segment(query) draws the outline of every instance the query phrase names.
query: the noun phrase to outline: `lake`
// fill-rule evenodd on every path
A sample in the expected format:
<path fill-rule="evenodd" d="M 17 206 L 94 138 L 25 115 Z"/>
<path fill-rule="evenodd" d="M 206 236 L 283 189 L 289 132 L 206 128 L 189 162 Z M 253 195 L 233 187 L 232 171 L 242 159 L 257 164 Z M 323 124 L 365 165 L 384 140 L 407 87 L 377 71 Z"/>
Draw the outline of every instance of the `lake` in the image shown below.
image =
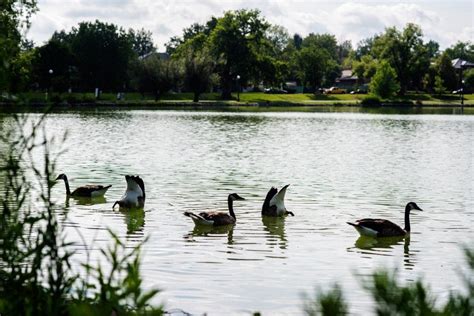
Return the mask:
<path fill-rule="evenodd" d="M 112 184 L 104 200 L 96 205 L 66 198 L 62 181 L 54 187 L 54 197 L 69 210 L 66 232 L 69 240 L 77 242 L 77 262 L 85 260 L 84 245 L 92 250 L 93 257 L 98 254 L 97 249 L 111 242 L 106 228 L 112 229 L 131 246 L 149 238 L 144 248 L 142 271 L 146 286 L 163 289 L 155 300 L 170 310 L 181 309 L 189 313 L 214 315 L 245 314 L 258 310 L 264 314 L 302 314 L 302 293 L 313 295 L 315 288 L 327 288 L 336 282 L 341 284 L 353 314 L 363 314 L 372 310 L 371 299 L 362 286 L 362 279 L 379 267 L 397 268 L 400 281 L 410 282 L 422 276 L 437 296 L 446 300 L 450 290 L 462 290 L 462 282 L 459 272 L 464 266 L 463 246 L 474 241 L 474 117 L 455 115 L 397 115 L 350 113 L 249 113 L 129 110 L 53 113 L 46 122 L 48 135 L 58 135 L 69 132 L 57 170 L 68 175 L 72 188 L 89 183 Z M 370 239 L 359 239 L 358 233 L 345 222 L 366 217 L 386 218 L 402 225 L 404 207 L 410 201 L 416 202 L 425 212 L 412 212 L 411 239 L 380 242 Z M 228 193 L 237 193 L 247 200 L 234 202 L 237 224 L 229 229 L 198 230 L 189 218 L 183 216 L 183 211 L 226 210 Z M 125 174 L 138 174 L 144 179 L 147 191 L 145 211 L 131 214 L 112 209 L 112 204 L 125 192 Z M 263 200 L 270 186 L 281 187 L 289 183 L 285 206 L 296 215 L 282 219 L 262 219 L 260 212 Z M 12 119 L 8 116 L 0 116 L 0 124 L 7 126 Z"/>

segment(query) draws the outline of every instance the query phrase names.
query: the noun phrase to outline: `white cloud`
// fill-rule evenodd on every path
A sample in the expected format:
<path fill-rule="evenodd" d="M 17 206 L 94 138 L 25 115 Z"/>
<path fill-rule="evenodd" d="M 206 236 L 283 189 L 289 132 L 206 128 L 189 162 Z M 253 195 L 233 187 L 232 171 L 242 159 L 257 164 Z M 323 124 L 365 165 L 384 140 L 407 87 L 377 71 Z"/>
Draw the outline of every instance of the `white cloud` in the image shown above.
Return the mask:
<path fill-rule="evenodd" d="M 272 23 L 286 27 L 290 33 L 299 33 L 303 35 L 326 32 L 334 34 L 340 40 L 351 39 L 354 45 L 362 39 L 384 31 L 384 27 L 395 26 L 401 28 L 408 22 L 416 23 L 421 26 L 427 38 L 440 42 L 442 48 L 448 46 L 459 40 L 473 40 L 473 5 L 471 1 L 461 0 L 451 4 L 438 1 L 407 1 L 403 3 L 398 1 L 303 1 L 267 0 L 263 1 L 249 0 L 222 1 L 214 0 L 193 1 L 189 0 L 163 0 L 159 1 L 149 0 L 39 0 L 39 13 L 34 17 L 29 36 L 39 44 L 48 39 L 55 30 L 69 29 L 82 21 L 92 21 L 96 19 L 117 24 L 125 28 L 144 28 L 153 32 L 155 40 L 160 50 L 164 49 L 164 45 L 172 35 L 181 35 L 183 28 L 195 22 L 203 23 L 213 16 L 220 16 L 224 11 L 242 8 L 256 8 L 261 10 L 263 15 Z"/>

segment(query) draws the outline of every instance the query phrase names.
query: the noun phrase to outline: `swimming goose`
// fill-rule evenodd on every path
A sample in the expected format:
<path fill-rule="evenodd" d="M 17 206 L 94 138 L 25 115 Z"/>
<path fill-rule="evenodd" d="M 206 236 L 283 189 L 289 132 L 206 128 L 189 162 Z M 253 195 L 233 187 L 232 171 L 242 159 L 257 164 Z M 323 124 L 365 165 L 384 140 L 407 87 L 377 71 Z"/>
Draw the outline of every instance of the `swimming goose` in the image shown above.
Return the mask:
<path fill-rule="evenodd" d="M 211 211 L 209 212 L 202 212 L 197 215 L 191 212 L 184 212 L 184 215 L 191 218 L 194 222 L 197 225 L 220 226 L 224 225 L 235 224 L 236 220 L 235 214 L 233 210 L 233 201 L 240 200 L 246 200 L 235 193 L 233 193 L 228 195 L 228 205 L 229 213 Z"/>
<path fill-rule="evenodd" d="M 134 176 L 126 175 L 125 178 L 127 183 L 127 187 L 125 192 L 121 199 L 114 203 L 113 208 L 118 204 L 120 208 L 143 208 L 145 201 L 145 186 L 143 180 L 138 176 Z"/>
<path fill-rule="evenodd" d="M 350 225 L 354 226 L 356 230 L 361 234 L 359 235 L 374 237 L 381 237 L 404 236 L 409 234 L 411 229 L 410 224 L 409 216 L 411 210 L 417 210 L 422 211 L 422 209 L 418 207 L 416 203 L 410 201 L 405 208 L 405 228 L 403 229 L 399 226 L 388 220 L 382 219 L 373 219 L 369 218 L 358 220 L 355 223 L 347 222 Z"/>
<path fill-rule="evenodd" d="M 275 217 L 279 216 L 290 215 L 294 216 L 293 212 L 287 211 L 286 206 L 285 208 L 284 200 L 287 188 L 288 188 L 289 184 L 284 186 L 279 192 L 277 188 L 273 187 L 269 190 L 262 206 L 262 215 Z"/>
<path fill-rule="evenodd" d="M 111 185 L 106 186 L 98 185 L 89 185 L 81 186 L 77 188 L 72 192 L 70 190 L 69 182 L 67 177 L 65 174 L 61 174 L 55 179 L 57 180 L 61 179 L 64 180 L 66 191 L 67 196 L 78 197 L 102 197 L 111 186 Z"/>

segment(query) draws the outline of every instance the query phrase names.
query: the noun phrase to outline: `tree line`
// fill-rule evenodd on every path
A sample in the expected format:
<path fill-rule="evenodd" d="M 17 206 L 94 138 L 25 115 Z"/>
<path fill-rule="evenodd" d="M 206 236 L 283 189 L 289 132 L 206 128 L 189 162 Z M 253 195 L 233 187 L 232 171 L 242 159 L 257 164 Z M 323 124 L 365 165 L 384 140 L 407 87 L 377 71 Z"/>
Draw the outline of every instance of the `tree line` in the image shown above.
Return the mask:
<path fill-rule="evenodd" d="M 256 10 L 243 9 L 225 12 L 221 17 L 213 17 L 203 24 L 195 23 L 184 29 L 182 35 L 173 37 L 165 44 L 166 54 L 158 53 L 150 31 L 127 29 L 99 21 L 82 23 L 68 31 L 58 31 L 43 45 L 37 47 L 20 37 L 21 21 L 7 25 L 17 37 L 8 36 L 10 50 L 0 49 L 0 56 L 3 60 L 3 74 L 0 78 L 0 91 L 16 92 L 32 90 L 75 91 L 92 91 L 96 88 L 105 91 L 137 91 L 143 94 L 153 94 L 156 100 L 169 90 L 193 92 L 195 102 L 201 94 L 209 90 L 221 91 L 221 99 L 231 99 L 231 92 L 246 86 L 282 87 L 286 81 L 294 81 L 308 92 L 316 92 L 319 88 L 331 86 L 341 74 L 342 69 L 351 69 L 358 78 L 357 86 L 371 81 L 370 89 L 380 97 L 387 98 L 396 94 L 403 95 L 410 90 L 423 91 L 440 94 L 460 87 L 460 75 L 450 61 L 458 57 L 474 63 L 474 44 L 470 42 L 458 42 L 441 52 L 436 41 L 424 41 L 422 29 L 417 25 L 409 23 L 402 29 L 391 27 L 363 40 L 354 48 L 349 40 L 338 44 L 335 35 L 311 33 L 304 38 L 298 34 L 290 35 L 284 27 L 271 24 Z M 474 69 L 463 73 L 466 87 L 474 87 Z M 10 12 L 10 19 L 14 22 L 21 15 Z M 32 0 L 30 14 L 34 13 L 35 4 Z M 6 39 L 0 34 L 0 44 Z"/>

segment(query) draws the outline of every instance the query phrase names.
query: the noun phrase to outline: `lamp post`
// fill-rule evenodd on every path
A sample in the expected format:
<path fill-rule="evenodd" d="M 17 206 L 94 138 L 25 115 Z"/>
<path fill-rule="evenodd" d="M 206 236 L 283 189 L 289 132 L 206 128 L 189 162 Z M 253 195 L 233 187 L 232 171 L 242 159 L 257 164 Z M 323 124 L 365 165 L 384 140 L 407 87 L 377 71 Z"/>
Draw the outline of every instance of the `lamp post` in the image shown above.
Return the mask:
<path fill-rule="evenodd" d="M 237 101 L 240 102 L 240 75 L 238 75 L 236 76 L 237 84 Z"/>
<path fill-rule="evenodd" d="M 48 86 L 46 92 L 46 96 L 45 98 L 47 103 L 48 99 L 48 95 L 50 90 L 52 90 L 52 76 L 54 72 L 53 69 L 49 69 L 48 72 Z"/>

